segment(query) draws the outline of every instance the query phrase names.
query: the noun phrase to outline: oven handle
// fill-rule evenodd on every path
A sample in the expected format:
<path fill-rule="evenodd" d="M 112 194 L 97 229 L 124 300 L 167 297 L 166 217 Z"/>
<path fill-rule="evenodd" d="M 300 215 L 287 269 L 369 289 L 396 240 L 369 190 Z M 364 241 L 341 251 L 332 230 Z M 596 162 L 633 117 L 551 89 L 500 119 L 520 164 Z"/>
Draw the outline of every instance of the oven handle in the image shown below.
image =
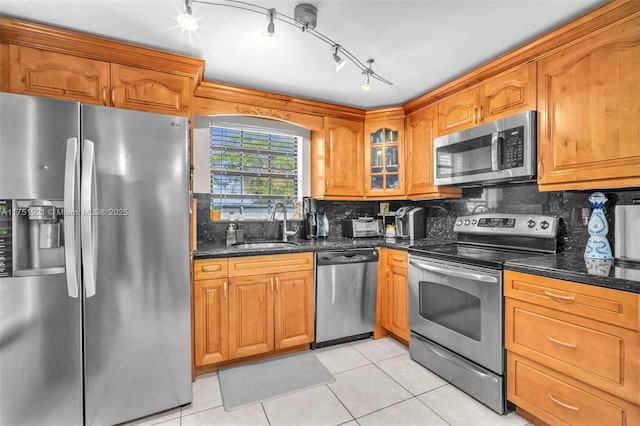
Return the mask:
<path fill-rule="evenodd" d="M 419 268 L 427 271 L 439 273 L 445 275 L 485 282 L 492 283 L 498 283 L 498 277 L 480 273 L 455 270 L 450 269 L 426 264 L 419 262 L 415 260 L 411 260 L 410 264 Z"/>
<path fill-rule="evenodd" d="M 490 375 L 477 370 L 472 368 L 456 359 L 452 357 L 448 356 L 430 345 L 426 345 L 422 344 L 421 346 L 426 349 L 432 352 L 436 355 L 455 365 L 468 371 L 482 378 L 482 379 L 497 383 L 498 379 Z"/>

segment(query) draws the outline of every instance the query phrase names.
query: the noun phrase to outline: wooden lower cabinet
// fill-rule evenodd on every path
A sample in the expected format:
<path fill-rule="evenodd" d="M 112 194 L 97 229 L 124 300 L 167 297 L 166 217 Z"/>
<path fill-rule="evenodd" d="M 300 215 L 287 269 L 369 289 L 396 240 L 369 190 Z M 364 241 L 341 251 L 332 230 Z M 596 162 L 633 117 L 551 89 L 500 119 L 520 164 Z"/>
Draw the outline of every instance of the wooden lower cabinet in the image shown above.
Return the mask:
<path fill-rule="evenodd" d="M 208 366 L 236 359 L 255 356 L 311 343 L 315 337 L 314 330 L 313 257 L 312 253 L 241 257 L 228 259 L 195 260 L 194 265 L 194 355 L 196 367 Z"/>
<path fill-rule="evenodd" d="M 228 349 L 228 283 L 226 279 L 199 280 L 194 283 L 194 350 L 195 366 L 201 366 L 225 361 L 229 358 Z"/>
<path fill-rule="evenodd" d="M 383 295 L 381 299 L 383 304 L 381 315 L 382 315 L 381 321 L 382 327 L 406 343 L 409 341 L 408 287 L 408 255 L 405 251 L 383 248 L 380 251 L 380 259 L 384 258 L 381 263 L 382 268 L 378 269 L 382 276 L 381 287 Z"/>
<path fill-rule="evenodd" d="M 640 296 L 636 294 L 511 271 L 504 271 L 505 314 L 505 344 L 507 351 L 508 399 L 530 414 L 549 424 L 588 425 L 627 425 L 640 424 L 640 337 L 638 315 Z"/>
<path fill-rule="evenodd" d="M 578 426 L 599 425 L 621 425 L 630 426 L 640 424 L 640 407 L 605 393 L 595 388 L 583 384 L 554 370 L 512 353 L 508 353 L 507 396 L 510 401 L 550 425 L 574 425 Z"/>

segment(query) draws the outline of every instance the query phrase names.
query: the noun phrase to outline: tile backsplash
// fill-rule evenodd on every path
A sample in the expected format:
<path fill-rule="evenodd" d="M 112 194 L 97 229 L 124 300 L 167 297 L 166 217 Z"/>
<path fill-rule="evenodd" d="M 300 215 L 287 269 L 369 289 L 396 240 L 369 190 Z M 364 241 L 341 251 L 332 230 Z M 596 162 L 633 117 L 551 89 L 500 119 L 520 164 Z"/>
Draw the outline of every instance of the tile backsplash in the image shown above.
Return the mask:
<path fill-rule="evenodd" d="M 465 214 L 486 212 L 505 213 L 523 213 L 555 215 L 561 219 L 560 236 L 561 250 L 579 252 L 583 251 L 589 236 L 582 218 L 583 209 L 590 209 L 584 213 L 589 216 L 591 207 L 587 197 L 596 190 L 561 192 L 539 192 L 536 183 L 526 183 L 507 186 L 465 189 L 461 199 L 389 201 L 391 212 L 402 206 L 411 205 L 425 207 L 427 238 L 454 238 L 453 225 L 456 217 Z M 317 212 L 325 212 L 330 224 L 329 237 L 342 237 L 341 219 L 366 215 L 377 216 L 379 209 L 379 201 L 327 201 L 317 200 Z M 224 243 L 228 221 L 211 222 L 209 218 L 210 200 L 209 194 L 196 194 L 198 210 L 197 237 L 199 243 L 208 241 Z M 613 250 L 614 244 L 614 207 L 618 204 L 631 204 L 632 200 L 640 198 L 640 188 L 620 190 L 603 190 L 608 199 L 604 209 L 609 223 L 608 238 Z M 245 239 L 277 239 L 281 234 L 279 221 L 273 222 L 251 220 L 242 223 Z M 288 226 L 292 229 L 300 229 L 301 221 L 290 220 Z"/>

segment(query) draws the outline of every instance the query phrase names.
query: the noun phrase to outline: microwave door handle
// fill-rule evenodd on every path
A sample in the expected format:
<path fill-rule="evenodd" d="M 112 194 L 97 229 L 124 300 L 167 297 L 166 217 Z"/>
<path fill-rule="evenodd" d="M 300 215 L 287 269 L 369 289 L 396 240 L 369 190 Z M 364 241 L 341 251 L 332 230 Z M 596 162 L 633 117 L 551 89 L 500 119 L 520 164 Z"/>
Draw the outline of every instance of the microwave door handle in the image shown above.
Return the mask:
<path fill-rule="evenodd" d="M 499 278 L 486 274 L 471 272 L 456 270 L 426 264 L 419 262 L 415 260 L 411 260 L 410 264 L 421 269 L 432 272 L 439 273 L 443 275 L 452 276 L 460 278 L 469 279 L 484 282 L 493 283 L 497 283 Z"/>
<path fill-rule="evenodd" d="M 491 163 L 492 171 L 496 171 L 502 169 L 502 158 L 501 145 L 500 141 L 499 132 L 492 133 L 491 146 Z"/>

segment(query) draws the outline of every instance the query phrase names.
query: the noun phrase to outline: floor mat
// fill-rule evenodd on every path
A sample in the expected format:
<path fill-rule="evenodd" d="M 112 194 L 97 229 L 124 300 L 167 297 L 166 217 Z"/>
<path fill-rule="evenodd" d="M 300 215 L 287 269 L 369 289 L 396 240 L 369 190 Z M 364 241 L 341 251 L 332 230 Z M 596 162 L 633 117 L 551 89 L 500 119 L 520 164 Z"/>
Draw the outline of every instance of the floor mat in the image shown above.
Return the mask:
<path fill-rule="evenodd" d="M 321 385 L 334 382 L 335 378 L 320 361 L 312 351 L 288 355 L 221 370 L 218 373 L 224 407 L 226 411 L 231 411 L 250 405 Z"/>

